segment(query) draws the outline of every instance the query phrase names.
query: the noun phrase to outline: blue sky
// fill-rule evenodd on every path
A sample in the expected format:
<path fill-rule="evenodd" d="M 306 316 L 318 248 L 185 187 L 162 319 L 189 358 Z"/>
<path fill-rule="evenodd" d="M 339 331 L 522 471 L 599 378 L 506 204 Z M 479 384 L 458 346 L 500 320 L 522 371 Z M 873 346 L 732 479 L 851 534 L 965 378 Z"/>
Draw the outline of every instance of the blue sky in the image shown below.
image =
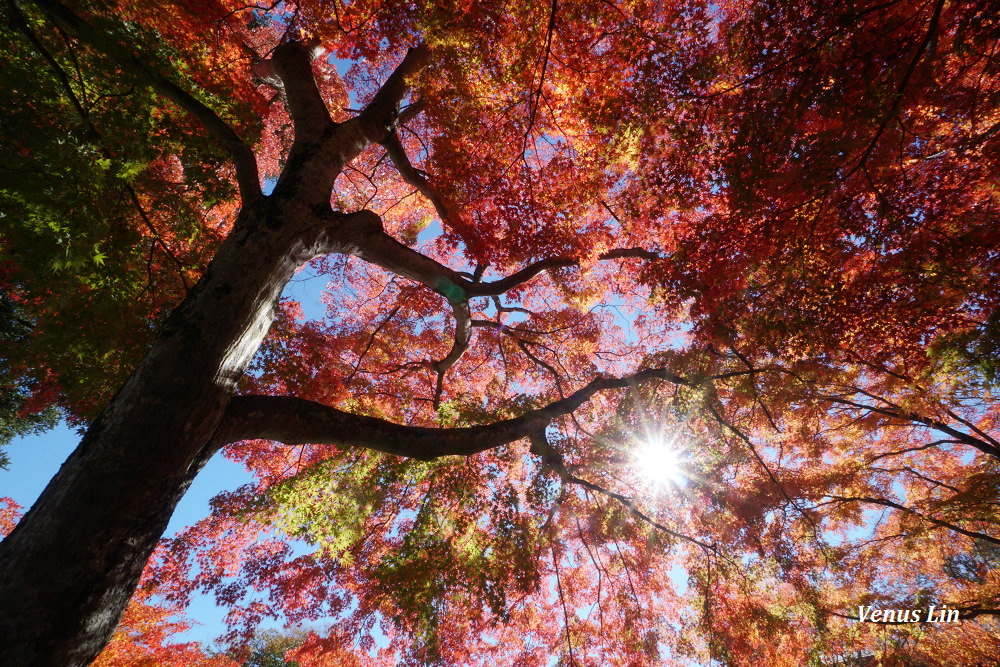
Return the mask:
<path fill-rule="evenodd" d="M 79 442 L 81 435 L 61 422 L 55 429 L 42 434 L 16 439 L 4 450 L 11 462 L 6 470 L 0 468 L 0 497 L 10 497 L 26 510 L 32 505 L 44 488 Z M 253 480 L 251 476 L 242 466 L 217 453 L 198 475 L 174 512 L 164 536 L 169 537 L 210 514 L 209 501 L 220 492 L 234 489 Z M 308 264 L 293 277 L 282 294 L 300 303 L 306 319 L 322 319 L 327 312 L 319 297 L 327 286 L 328 278 L 317 274 Z M 196 595 L 186 614 L 198 624 L 185 635 L 184 640 L 210 644 L 225 630 L 223 620 L 227 610 L 218 608 L 210 596 Z M 422 232 L 419 238 L 421 242 L 440 232 L 440 226 L 436 224 Z M 273 182 L 266 182 L 265 193 L 273 189 Z"/>
<path fill-rule="evenodd" d="M 11 461 L 8 470 L 0 470 L 0 496 L 10 496 L 27 510 L 78 443 L 80 435 L 63 423 L 51 431 L 15 440 L 5 449 Z M 249 474 L 239 465 L 217 454 L 203 469 L 179 504 L 168 526 L 166 536 L 172 535 L 185 526 L 195 522 L 209 514 L 209 500 L 220 491 L 234 488 L 250 480 Z M 186 634 L 185 640 L 209 643 L 223 631 L 224 610 L 217 608 L 211 598 L 199 595 L 188 610 L 188 616 L 201 623 Z"/>
<path fill-rule="evenodd" d="M 55 429 L 42 434 L 16 439 L 5 450 L 10 459 L 10 466 L 5 470 L 0 469 L 0 497 L 10 497 L 27 510 L 37 498 L 44 488 L 79 442 L 80 436 L 75 430 L 61 423 Z M 176 509 L 164 536 L 172 536 L 181 529 L 207 516 L 210 511 L 209 500 L 221 491 L 230 490 L 251 481 L 251 476 L 241 465 L 228 460 L 221 455 L 215 455 L 196 478 Z M 199 623 L 186 634 L 185 640 L 202 642 L 209 644 L 224 631 L 223 620 L 226 610 L 218 608 L 210 596 L 199 595 L 193 601 L 187 612 L 188 616 Z M 307 267 L 296 275 L 286 288 L 283 295 L 301 302 L 306 319 L 322 318 L 326 310 L 318 297 L 326 285 L 327 278 L 315 274 Z"/>

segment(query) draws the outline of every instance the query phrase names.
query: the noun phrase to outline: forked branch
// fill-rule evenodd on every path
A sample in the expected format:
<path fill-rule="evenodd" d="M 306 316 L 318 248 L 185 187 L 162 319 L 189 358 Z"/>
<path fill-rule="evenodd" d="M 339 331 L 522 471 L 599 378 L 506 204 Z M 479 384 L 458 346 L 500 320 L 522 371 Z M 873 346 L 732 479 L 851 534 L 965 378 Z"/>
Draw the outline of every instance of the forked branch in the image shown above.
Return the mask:
<path fill-rule="evenodd" d="M 456 322 L 455 338 L 452 349 L 445 358 L 432 364 L 437 376 L 434 401 L 435 407 L 439 404 L 443 386 L 443 376 L 462 356 L 470 344 L 473 326 L 468 301 L 473 296 L 497 296 L 524 283 L 545 270 L 578 264 L 574 259 L 550 259 L 537 262 L 504 279 L 490 283 L 484 283 L 472 280 L 398 241 L 382 230 L 381 221 L 375 213 L 363 211 L 356 214 L 372 218 L 371 233 L 350 236 L 342 235 L 341 242 L 347 252 L 393 273 L 421 284 L 446 298 L 452 306 Z M 657 254 L 642 248 L 612 250 L 601 255 L 600 259 L 641 258 L 657 258 Z"/>
<path fill-rule="evenodd" d="M 312 71 L 312 61 L 320 51 L 316 44 L 294 41 L 290 41 L 278 46 L 271 59 L 255 66 L 255 72 L 269 75 L 273 73 L 280 80 L 286 102 L 294 127 L 294 140 L 299 144 L 318 140 L 332 130 L 334 123 L 323 100 Z"/>
<path fill-rule="evenodd" d="M 433 402 L 435 409 L 439 408 L 443 389 L 443 382 L 445 374 L 463 356 L 471 341 L 473 326 L 468 301 L 453 304 L 453 312 L 456 319 L 456 325 L 453 345 L 447 356 L 433 364 L 437 377 Z"/>

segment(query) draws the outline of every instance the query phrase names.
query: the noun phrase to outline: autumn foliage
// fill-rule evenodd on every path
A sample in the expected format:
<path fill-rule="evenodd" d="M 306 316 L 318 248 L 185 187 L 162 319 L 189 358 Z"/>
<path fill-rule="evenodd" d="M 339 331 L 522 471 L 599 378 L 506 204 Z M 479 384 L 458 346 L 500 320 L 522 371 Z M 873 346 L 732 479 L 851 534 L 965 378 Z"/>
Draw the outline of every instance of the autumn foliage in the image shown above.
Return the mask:
<path fill-rule="evenodd" d="M 380 108 L 395 77 L 406 78 L 389 123 L 369 132 L 341 171 L 330 175 L 330 207 L 348 223 L 367 210 L 382 226 L 308 262 L 295 279 L 326 283 L 320 315 L 285 297 L 232 402 L 250 415 L 276 404 L 290 416 L 223 447 L 223 455 L 248 467 L 256 482 L 217 496 L 211 516 L 160 542 L 117 634 L 96 664 L 226 664 L 168 637 L 184 629 L 173 619 L 196 591 L 210 592 L 228 612 L 228 644 L 244 645 L 264 622 L 327 626 L 290 655 L 302 665 L 401 664 L 572 665 L 819 665 L 872 654 L 883 664 L 993 664 L 1000 660 L 1000 405 L 992 400 L 1000 379 L 1000 70 L 1000 13 L 992 2 L 952 0 L 869 2 L 616 2 L 430 3 L 310 1 L 251 4 L 218 2 L 81 2 L 71 8 L 86 30 L 59 17 L 58 2 L 9 3 L 2 38 L 11 63 L 1 82 L 4 148 L 0 288 L 30 321 L 31 333 L 4 355 L 0 378 L 30 395 L 16 417 L 56 405 L 76 424 L 91 423 L 153 343 L 171 310 L 190 294 L 261 182 L 274 207 L 314 212 L 326 204 L 293 198 L 301 156 L 324 138 L 288 153 L 320 98 L 337 128 Z M 957 608 L 962 623 L 858 624 L 858 606 L 891 609 Z M 254 152 L 258 182 L 224 135 L 163 82 L 188 92 Z M 668 479 L 650 474 L 665 461 L 640 457 L 652 443 L 677 462 Z M 318 425 L 345 413 L 353 426 L 329 438 Z M 312 57 L 308 86 L 287 64 Z M 509 423 L 511 437 L 465 428 Z M 16 507 L 8 504 L 0 528 L 11 529 Z"/>

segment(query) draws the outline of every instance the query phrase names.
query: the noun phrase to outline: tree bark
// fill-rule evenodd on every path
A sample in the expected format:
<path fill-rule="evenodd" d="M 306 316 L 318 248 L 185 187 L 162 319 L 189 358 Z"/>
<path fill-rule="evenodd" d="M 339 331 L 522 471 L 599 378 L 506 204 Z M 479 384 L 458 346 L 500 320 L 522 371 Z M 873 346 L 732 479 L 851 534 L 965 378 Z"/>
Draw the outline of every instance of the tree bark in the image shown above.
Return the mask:
<path fill-rule="evenodd" d="M 475 283 L 387 236 L 377 215 L 367 211 L 345 214 L 330 210 L 330 196 L 336 176 L 366 147 L 392 136 L 407 89 L 407 78 L 421 67 L 430 54 L 427 45 L 414 46 L 360 115 L 342 123 L 333 123 L 311 73 L 312 47 L 292 41 L 281 45 L 262 67 L 283 87 L 296 134 L 285 165 L 270 197 L 261 194 L 254 154 L 219 116 L 160 74 L 148 71 L 126 46 L 111 42 L 56 0 L 37 0 L 39 6 L 63 29 L 115 59 L 121 67 L 192 114 L 232 154 L 243 206 L 233 229 L 194 288 L 168 318 L 146 356 L 87 431 L 80 444 L 0 547 L 0 665 L 69 667 L 89 664 L 108 642 L 175 507 L 197 473 L 222 445 L 240 439 L 267 437 L 288 441 L 353 443 L 416 458 L 474 453 L 531 435 L 602 389 L 625 386 L 634 380 L 602 379 L 552 405 L 507 422 L 445 433 L 438 429 L 414 429 L 338 412 L 332 408 L 290 398 L 248 397 L 232 400 L 236 385 L 266 334 L 282 291 L 299 265 L 323 253 L 353 254 L 427 286 L 449 298 L 456 316 L 456 339 L 451 353 L 436 365 L 440 378 L 467 348 L 472 329 L 467 300 L 472 293 L 493 294 L 567 261 L 541 262 L 500 285 Z"/>
<path fill-rule="evenodd" d="M 229 439 L 217 432 L 241 376 L 267 333 L 282 291 L 299 265 L 323 253 L 353 253 L 384 233 L 379 218 L 371 212 L 334 213 L 329 206 L 334 179 L 368 144 L 382 140 L 395 127 L 409 76 L 425 62 L 429 50 L 423 45 L 413 48 L 360 115 L 342 124 L 332 122 L 310 70 L 315 49 L 294 41 L 283 43 L 264 66 L 280 80 L 294 123 L 295 137 L 285 166 L 270 197 L 261 195 L 254 155 L 220 117 L 164 77 L 148 71 L 126 47 L 110 42 L 57 0 L 38 0 L 39 6 L 62 28 L 103 51 L 194 116 L 230 151 L 237 172 L 243 206 L 234 227 L 196 286 L 170 315 L 145 358 L 90 427 L 77 448 L 0 547 L 0 665 L 65 667 L 89 664 L 107 644 L 179 499 L 207 460 Z"/>
<path fill-rule="evenodd" d="M 146 357 L 87 431 L 82 441 L 11 534 L 0 545 L 0 665 L 49 665 L 61 667 L 89 664 L 108 641 L 175 506 L 197 472 L 222 443 L 212 438 L 241 376 L 268 329 L 282 290 L 298 266 L 319 253 L 337 249 L 329 243 L 328 225 L 334 221 L 350 227 L 351 215 L 331 220 L 332 212 L 304 221 L 295 206 L 268 198 L 244 208 L 234 229 L 191 294 L 173 311 Z"/>

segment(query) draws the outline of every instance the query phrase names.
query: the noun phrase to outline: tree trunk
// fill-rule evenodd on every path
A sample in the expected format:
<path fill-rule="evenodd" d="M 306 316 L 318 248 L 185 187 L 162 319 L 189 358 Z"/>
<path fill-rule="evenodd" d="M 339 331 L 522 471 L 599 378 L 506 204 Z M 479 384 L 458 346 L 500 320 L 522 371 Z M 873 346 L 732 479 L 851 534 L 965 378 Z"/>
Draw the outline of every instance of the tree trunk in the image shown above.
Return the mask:
<path fill-rule="evenodd" d="M 64 667 L 89 664 L 109 640 L 176 505 L 193 478 L 222 442 L 212 439 L 238 381 L 269 328 L 282 289 L 300 264 L 317 254 L 316 244 L 307 242 L 300 219 L 293 222 L 286 208 L 267 198 L 246 207 L 202 279 L 169 318 L 143 361 L 84 435 L 83 440 L 0 548 L 0 665 Z"/>
<path fill-rule="evenodd" d="M 147 355 L 86 433 L 80 444 L 0 548 L 0 665 L 64 667 L 89 664 L 108 642 L 175 507 L 196 473 L 228 439 L 217 433 L 237 383 L 266 334 L 282 291 L 298 266 L 322 253 L 357 253 L 374 239 L 385 242 L 380 218 L 371 212 L 334 213 L 329 206 L 334 182 L 340 171 L 370 143 L 381 140 L 395 127 L 408 76 L 425 62 L 429 49 L 423 45 L 411 49 L 362 113 L 345 123 L 333 123 L 318 90 L 310 65 L 315 50 L 294 40 L 281 45 L 265 65 L 280 78 L 296 136 L 271 196 L 262 196 L 253 153 L 214 112 L 169 81 L 144 69 L 127 50 L 109 42 L 58 2 L 47 0 L 42 7 L 58 25 L 89 42 L 102 45 L 115 57 L 150 80 L 153 87 L 196 117 L 233 154 L 243 207 L 234 227 L 196 286 L 168 318 Z"/>

